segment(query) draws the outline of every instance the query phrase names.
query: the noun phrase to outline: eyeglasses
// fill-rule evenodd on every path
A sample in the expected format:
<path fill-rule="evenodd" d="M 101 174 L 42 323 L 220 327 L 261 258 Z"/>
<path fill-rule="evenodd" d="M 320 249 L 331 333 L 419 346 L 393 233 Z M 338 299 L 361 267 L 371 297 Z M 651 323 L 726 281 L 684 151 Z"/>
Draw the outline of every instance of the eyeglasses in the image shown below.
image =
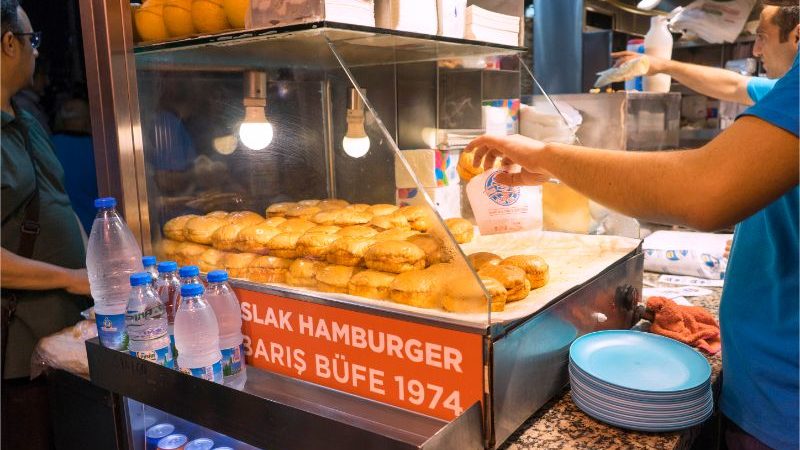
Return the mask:
<path fill-rule="evenodd" d="M 42 36 L 42 31 L 35 31 L 37 32 L 23 33 L 12 33 L 16 36 L 29 36 L 30 44 L 33 49 L 38 49 L 41 44 Z"/>

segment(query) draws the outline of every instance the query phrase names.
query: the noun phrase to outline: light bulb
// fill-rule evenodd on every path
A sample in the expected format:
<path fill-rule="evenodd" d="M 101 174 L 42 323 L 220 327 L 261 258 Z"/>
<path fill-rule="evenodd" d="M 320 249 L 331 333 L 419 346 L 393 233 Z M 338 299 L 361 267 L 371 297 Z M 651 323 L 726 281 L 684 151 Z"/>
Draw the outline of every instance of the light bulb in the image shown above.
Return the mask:
<path fill-rule="evenodd" d="M 368 153 L 370 146 L 370 141 L 367 136 L 351 138 L 352 137 L 345 136 L 342 142 L 343 148 L 346 154 L 354 158 L 360 158 L 364 156 Z"/>
<path fill-rule="evenodd" d="M 266 148 L 271 142 L 273 138 L 273 128 L 271 124 L 265 121 L 266 122 L 244 122 L 240 125 L 239 132 L 239 137 L 242 143 L 247 147 L 253 150 L 260 150 Z"/>

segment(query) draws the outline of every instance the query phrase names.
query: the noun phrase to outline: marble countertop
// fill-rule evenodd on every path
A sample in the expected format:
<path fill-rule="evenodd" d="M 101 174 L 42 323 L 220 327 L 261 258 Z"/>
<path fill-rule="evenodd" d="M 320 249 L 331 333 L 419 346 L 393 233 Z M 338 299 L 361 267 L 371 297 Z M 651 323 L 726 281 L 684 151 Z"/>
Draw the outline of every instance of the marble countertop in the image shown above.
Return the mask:
<path fill-rule="evenodd" d="M 692 442 L 699 433 L 700 426 L 679 432 L 663 433 L 646 433 L 626 430 L 607 425 L 584 414 L 572 401 L 569 389 L 565 389 L 563 393 L 550 401 L 518 428 L 516 432 L 499 448 L 503 450 L 562 449 L 585 449 L 589 450 L 614 449 L 678 449 L 689 448 Z M 694 304 L 704 307 L 718 318 L 718 312 L 721 288 L 707 288 L 713 291 L 712 295 L 687 298 Z M 712 367 L 712 381 L 717 381 L 721 368 L 721 355 L 716 355 L 707 357 Z M 666 287 L 672 286 L 658 283 L 658 274 L 644 273 L 645 286 Z"/>

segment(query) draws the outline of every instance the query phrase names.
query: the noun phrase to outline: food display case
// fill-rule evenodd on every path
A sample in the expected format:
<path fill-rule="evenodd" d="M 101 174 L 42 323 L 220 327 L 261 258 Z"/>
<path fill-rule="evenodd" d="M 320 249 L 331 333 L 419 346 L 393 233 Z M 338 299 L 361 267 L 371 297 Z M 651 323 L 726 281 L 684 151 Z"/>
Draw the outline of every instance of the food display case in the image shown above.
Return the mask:
<path fill-rule="evenodd" d="M 82 0 L 89 80 L 101 193 L 119 197 L 127 221 L 146 253 L 207 269 L 227 268 L 242 306 L 248 380 L 241 390 L 205 381 L 101 347 L 96 341 L 87 343 L 92 381 L 110 391 L 256 448 L 495 448 L 567 383 L 567 351 L 572 340 L 590 331 L 631 327 L 641 287 L 643 258 L 637 237 L 566 233 L 535 220 L 479 229 L 465 197 L 469 171 L 458 155 L 469 138 L 485 132 L 514 133 L 520 106 L 550 101 L 542 92 L 522 92 L 522 79 L 532 75 L 519 57 L 520 47 L 323 21 L 206 35 L 161 42 L 133 43 L 129 5 L 124 1 Z M 541 194 L 495 184 L 491 170 L 482 191 L 497 205 L 541 216 Z M 129 403 L 126 409 L 129 447 L 139 449 L 141 427 Z"/>

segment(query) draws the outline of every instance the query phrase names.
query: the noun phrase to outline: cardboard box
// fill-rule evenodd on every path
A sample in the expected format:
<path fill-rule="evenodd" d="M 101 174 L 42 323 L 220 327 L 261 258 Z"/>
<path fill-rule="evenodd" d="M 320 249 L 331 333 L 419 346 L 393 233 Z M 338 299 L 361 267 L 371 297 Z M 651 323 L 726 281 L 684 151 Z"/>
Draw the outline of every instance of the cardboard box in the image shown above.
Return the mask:
<path fill-rule="evenodd" d="M 422 187 L 427 188 L 454 186 L 459 184 L 459 178 L 456 168 L 458 161 L 459 153 L 455 151 L 450 151 L 427 149 L 419 150 L 403 150 L 402 154 L 417 177 Z M 418 187 L 397 156 L 395 156 L 395 179 L 397 189 Z"/>
<path fill-rule="evenodd" d="M 456 184 L 455 185 L 438 188 L 423 188 L 427 192 L 433 202 L 435 207 L 442 218 L 461 217 L 461 190 L 460 185 Z M 419 205 L 425 205 L 426 203 L 420 190 L 415 188 L 401 188 L 396 190 L 396 204 L 400 206 Z"/>

